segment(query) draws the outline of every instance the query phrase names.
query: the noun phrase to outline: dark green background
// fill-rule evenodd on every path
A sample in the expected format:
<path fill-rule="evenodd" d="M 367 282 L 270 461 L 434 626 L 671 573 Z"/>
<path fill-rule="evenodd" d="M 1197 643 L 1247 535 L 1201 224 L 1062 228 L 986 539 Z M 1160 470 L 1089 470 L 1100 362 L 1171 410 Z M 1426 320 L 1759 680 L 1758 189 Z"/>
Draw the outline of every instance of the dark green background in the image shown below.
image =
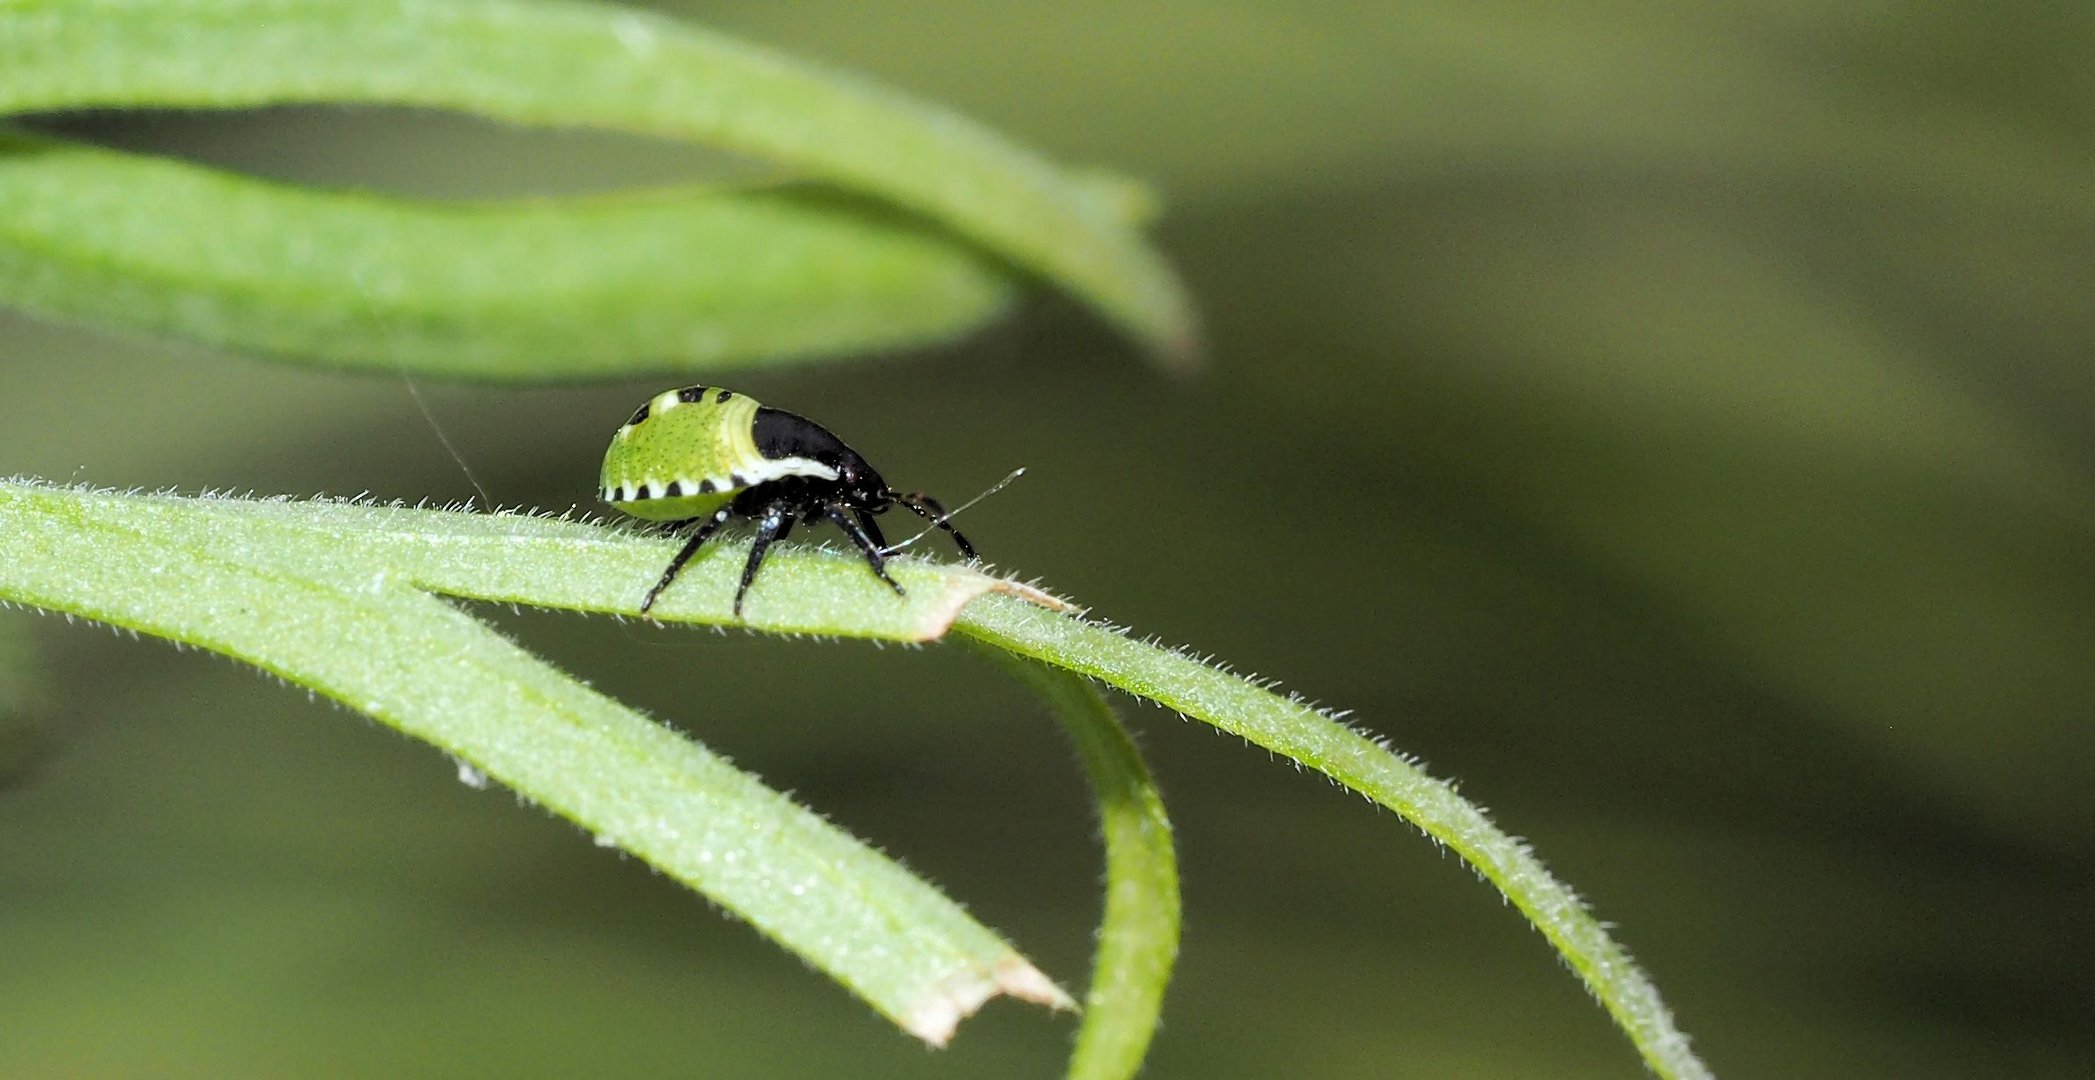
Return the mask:
<path fill-rule="evenodd" d="M 2095 817 L 2088 804 L 2095 705 L 2095 81 L 2095 16 L 2085 4 L 1238 3 L 687 4 L 702 21 L 947 102 L 1056 156 L 1154 180 L 1170 206 L 1159 233 L 1207 313 L 1212 363 L 1197 380 L 1166 379 L 1069 303 L 1048 298 L 959 346 L 731 381 L 831 425 L 901 483 L 961 498 L 1022 463 L 1029 475 L 966 519 L 981 550 L 1129 624 L 1343 708 L 1488 806 L 1616 924 L 1720 1075 L 2087 1075 L 2095 1056 Z M 999 1003 L 933 1054 L 703 902 L 504 794 L 457 784 L 443 756 L 224 661 L 12 612 L 0 617 L 0 651 L 27 634 L 37 677 L 0 724 L 0 1072 L 8 1076 L 567 1075 L 1038 1077 L 1057 1076 L 1071 1022 Z M 1188 927 L 1152 1077 L 1624 1076 L 1635 1055 L 1541 941 L 1468 872 L 1389 815 L 1196 724 L 1129 706 L 1180 827 Z M 804 644 L 493 610 L 486 616 L 599 687 L 702 739 L 939 882 L 1070 984 L 1082 982 L 1098 903 L 1093 824 L 1073 759 L 1022 692 L 963 652 Z M 399 381 L 317 373 L 0 316 L 0 470 L 102 485 L 453 499 L 471 491 Z M 65 130 L 271 175 L 442 196 L 568 191 L 670 181 L 716 163 L 639 141 L 507 131 L 424 115 L 318 109 L 231 117 L 100 117 Z M 430 385 L 428 403 L 498 500 L 560 508 L 588 500 L 604 439 L 660 380 L 513 392 Z"/>

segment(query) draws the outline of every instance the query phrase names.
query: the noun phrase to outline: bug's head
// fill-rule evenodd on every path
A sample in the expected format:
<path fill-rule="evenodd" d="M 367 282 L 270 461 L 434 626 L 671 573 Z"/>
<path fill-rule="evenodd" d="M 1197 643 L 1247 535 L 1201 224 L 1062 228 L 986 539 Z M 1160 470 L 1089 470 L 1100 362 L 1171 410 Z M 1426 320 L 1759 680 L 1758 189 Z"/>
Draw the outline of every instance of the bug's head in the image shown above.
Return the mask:
<path fill-rule="evenodd" d="M 833 488 L 843 500 L 867 512 L 876 513 L 883 512 L 894 499 L 883 478 L 859 456 L 847 450 L 841 453 L 830 455 L 824 463 L 838 471 Z"/>

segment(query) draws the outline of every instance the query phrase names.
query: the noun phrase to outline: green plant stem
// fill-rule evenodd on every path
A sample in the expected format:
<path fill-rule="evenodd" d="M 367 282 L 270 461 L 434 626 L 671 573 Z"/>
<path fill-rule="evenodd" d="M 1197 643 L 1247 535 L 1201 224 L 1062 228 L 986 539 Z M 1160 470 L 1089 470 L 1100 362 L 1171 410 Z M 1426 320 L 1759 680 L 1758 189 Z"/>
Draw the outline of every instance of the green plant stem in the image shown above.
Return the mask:
<path fill-rule="evenodd" d="M 1004 650 L 976 646 L 1033 689 L 1046 701 L 1077 750 L 1098 802 L 1106 856 L 1105 903 L 1084 1017 L 1066 1076 L 1073 1080 L 1123 1080 L 1138 1073 L 1154 1033 L 1177 954 L 1181 912 L 1178 874 L 1170 824 L 1160 794 L 1130 735 L 1090 680 Z"/>

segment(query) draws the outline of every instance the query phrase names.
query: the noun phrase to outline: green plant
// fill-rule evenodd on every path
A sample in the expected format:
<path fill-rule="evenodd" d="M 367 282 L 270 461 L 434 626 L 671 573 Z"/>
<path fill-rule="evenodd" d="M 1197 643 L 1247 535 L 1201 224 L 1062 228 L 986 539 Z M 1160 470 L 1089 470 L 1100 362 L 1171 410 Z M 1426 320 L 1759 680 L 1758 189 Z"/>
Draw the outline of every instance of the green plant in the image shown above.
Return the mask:
<path fill-rule="evenodd" d="M 1066 173 L 956 118 L 664 20 L 595 7 L 534 3 L 299 0 L 86 0 L 0 7 L 0 111 L 325 101 L 433 105 L 521 123 L 587 125 L 705 141 L 774 160 L 798 184 L 463 208 L 298 189 L 21 134 L 0 144 L 0 298 L 33 311 L 278 356 L 435 374 L 523 380 L 634 369 L 756 364 L 954 335 L 993 315 L 1028 273 L 1071 291 L 1175 363 L 1192 355 L 1192 318 L 1174 278 L 1139 236 L 1129 186 Z M 910 872 L 685 740 L 545 664 L 438 596 L 630 615 L 675 542 L 581 521 L 344 503 L 102 492 L 20 479 L 0 483 L 0 599 L 141 631 L 241 659 L 396 726 L 687 883 L 820 968 L 907 1030 L 937 1044 L 980 1002 L 1000 992 L 1060 1008 L 1070 998 L 1008 944 Z M 898 558 L 899 599 L 849 556 L 785 548 L 766 569 L 766 601 L 738 620 L 729 601 L 744 551 L 726 544 L 702 552 L 655 611 L 663 620 L 890 641 L 973 640 L 1040 692 L 1076 743 L 1100 803 L 1109 867 L 1101 939 L 1071 1076 L 1131 1076 L 1148 1046 L 1177 945 L 1177 871 L 1157 790 L 1092 679 L 1174 709 L 1304 764 L 1394 811 L 1469 861 L 1543 932 L 1662 1075 L 1703 1075 L 1652 986 L 1563 885 L 1449 787 L 1329 714 L 1216 667 L 1088 620 L 1038 588 L 964 569 Z"/>

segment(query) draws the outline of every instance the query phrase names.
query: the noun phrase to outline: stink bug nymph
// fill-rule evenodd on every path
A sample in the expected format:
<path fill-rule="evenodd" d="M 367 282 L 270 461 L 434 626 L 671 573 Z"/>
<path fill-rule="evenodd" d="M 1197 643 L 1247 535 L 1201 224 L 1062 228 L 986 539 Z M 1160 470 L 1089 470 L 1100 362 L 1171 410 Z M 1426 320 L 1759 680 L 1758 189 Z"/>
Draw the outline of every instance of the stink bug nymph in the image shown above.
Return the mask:
<path fill-rule="evenodd" d="M 749 397 L 715 387 L 697 386 L 665 391 L 640 407 L 617 432 L 603 462 L 600 491 L 604 501 L 632 516 L 661 523 L 671 531 L 696 527 L 641 603 L 644 615 L 703 544 L 732 517 L 754 519 L 756 534 L 733 602 L 736 617 L 772 542 L 786 537 L 796 523 L 826 520 L 838 526 L 860 550 L 875 574 L 899 594 L 904 591 L 885 570 L 889 547 L 874 517 L 900 504 L 948 533 L 964 557 L 976 558 L 970 543 L 949 523 L 943 506 L 924 494 L 895 492 L 862 457 L 825 428 L 799 415 L 763 406 Z"/>

